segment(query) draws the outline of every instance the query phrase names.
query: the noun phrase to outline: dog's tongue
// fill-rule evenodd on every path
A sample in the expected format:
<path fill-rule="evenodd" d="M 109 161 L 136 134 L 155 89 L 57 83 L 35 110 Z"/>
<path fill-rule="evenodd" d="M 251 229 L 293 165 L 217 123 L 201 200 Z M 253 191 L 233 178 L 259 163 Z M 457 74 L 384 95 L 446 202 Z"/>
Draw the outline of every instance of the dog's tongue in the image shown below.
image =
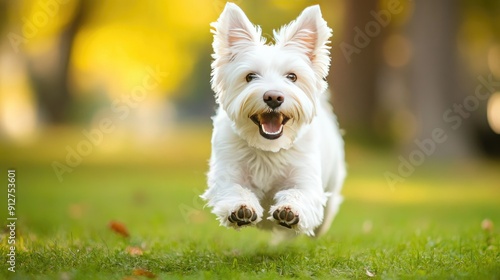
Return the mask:
<path fill-rule="evenodd" d="M 260 121 L 263 131 L 267 134 L 277 134 L 281 132 L 282 128 L 282 123 L 283 119 L 282 114 L 274 113 L 266 113 L 261 115 L 261 117 Z"/>

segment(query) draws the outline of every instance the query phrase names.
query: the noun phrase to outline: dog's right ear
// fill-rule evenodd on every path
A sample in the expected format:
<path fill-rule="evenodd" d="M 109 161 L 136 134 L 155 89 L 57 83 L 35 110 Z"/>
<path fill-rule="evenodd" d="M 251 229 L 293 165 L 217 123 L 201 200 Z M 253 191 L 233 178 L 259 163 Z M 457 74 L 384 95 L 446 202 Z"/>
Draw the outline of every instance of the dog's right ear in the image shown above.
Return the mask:
<path fill-rule="evenodd" d="M 213 46 L 215 59 L 231 59 L 239 52 L 251 46 L 254 46 L 261 43 L 261 29 L 253 25 L 242 10 L 236 4 L 228 2 L 225 7 L 218 20 L 210 25 L 213 27 L 212 32 L 214 36 Z"/>

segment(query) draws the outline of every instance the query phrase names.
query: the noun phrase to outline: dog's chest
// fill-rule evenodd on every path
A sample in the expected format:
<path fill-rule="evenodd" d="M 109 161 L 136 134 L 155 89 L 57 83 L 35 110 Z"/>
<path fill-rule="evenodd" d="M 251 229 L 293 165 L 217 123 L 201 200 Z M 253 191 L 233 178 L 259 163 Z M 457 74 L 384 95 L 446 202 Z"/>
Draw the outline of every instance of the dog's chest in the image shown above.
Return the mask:
<path fill-rule="evenodd" d="M 244 162 L 242 162 L 246 175 L 247 179 L 254 190 L 262 196 L 275 191 L 284 187 L 291 171 L 291 165 L 289 161 L 290 160 L 284 153 L 278 153 L 258 151 L 250 151 Z"/>

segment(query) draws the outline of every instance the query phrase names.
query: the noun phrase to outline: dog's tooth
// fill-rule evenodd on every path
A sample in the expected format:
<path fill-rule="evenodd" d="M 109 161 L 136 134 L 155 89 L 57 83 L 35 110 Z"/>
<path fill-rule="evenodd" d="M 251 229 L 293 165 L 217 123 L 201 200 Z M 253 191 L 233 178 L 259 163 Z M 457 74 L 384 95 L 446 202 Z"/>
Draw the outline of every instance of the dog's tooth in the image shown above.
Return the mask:
<path fill-rule="evenodd" d="M 281 133 L 283 129 L 283 125 L 281 125 L 279 130 L 276 132 L 267 132 L 265 129 L 265 127 L 262 123 L 261 125 L 263 132 L 269 135 L 276 135 Z"/>

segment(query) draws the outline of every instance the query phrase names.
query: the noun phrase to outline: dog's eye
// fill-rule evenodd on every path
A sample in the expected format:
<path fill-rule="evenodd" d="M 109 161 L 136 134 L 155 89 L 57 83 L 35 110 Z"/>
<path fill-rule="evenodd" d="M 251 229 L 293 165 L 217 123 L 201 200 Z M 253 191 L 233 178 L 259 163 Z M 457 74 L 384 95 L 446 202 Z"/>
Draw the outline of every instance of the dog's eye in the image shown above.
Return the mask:
<path fill-rule="evenodd" d="M 246 77 L 246 81 L 249 83 L 250 82 L 258 77 L 257 74 L 253 73 L 249 73 Z"/>
<path fill-rule="evenodd" d="M 291 82 L 295 82 L 297 79 L 297 78 L 296 74 L 292 73 L 290 73 L 286 75 L 286 78 L 290 80 Z"/>

